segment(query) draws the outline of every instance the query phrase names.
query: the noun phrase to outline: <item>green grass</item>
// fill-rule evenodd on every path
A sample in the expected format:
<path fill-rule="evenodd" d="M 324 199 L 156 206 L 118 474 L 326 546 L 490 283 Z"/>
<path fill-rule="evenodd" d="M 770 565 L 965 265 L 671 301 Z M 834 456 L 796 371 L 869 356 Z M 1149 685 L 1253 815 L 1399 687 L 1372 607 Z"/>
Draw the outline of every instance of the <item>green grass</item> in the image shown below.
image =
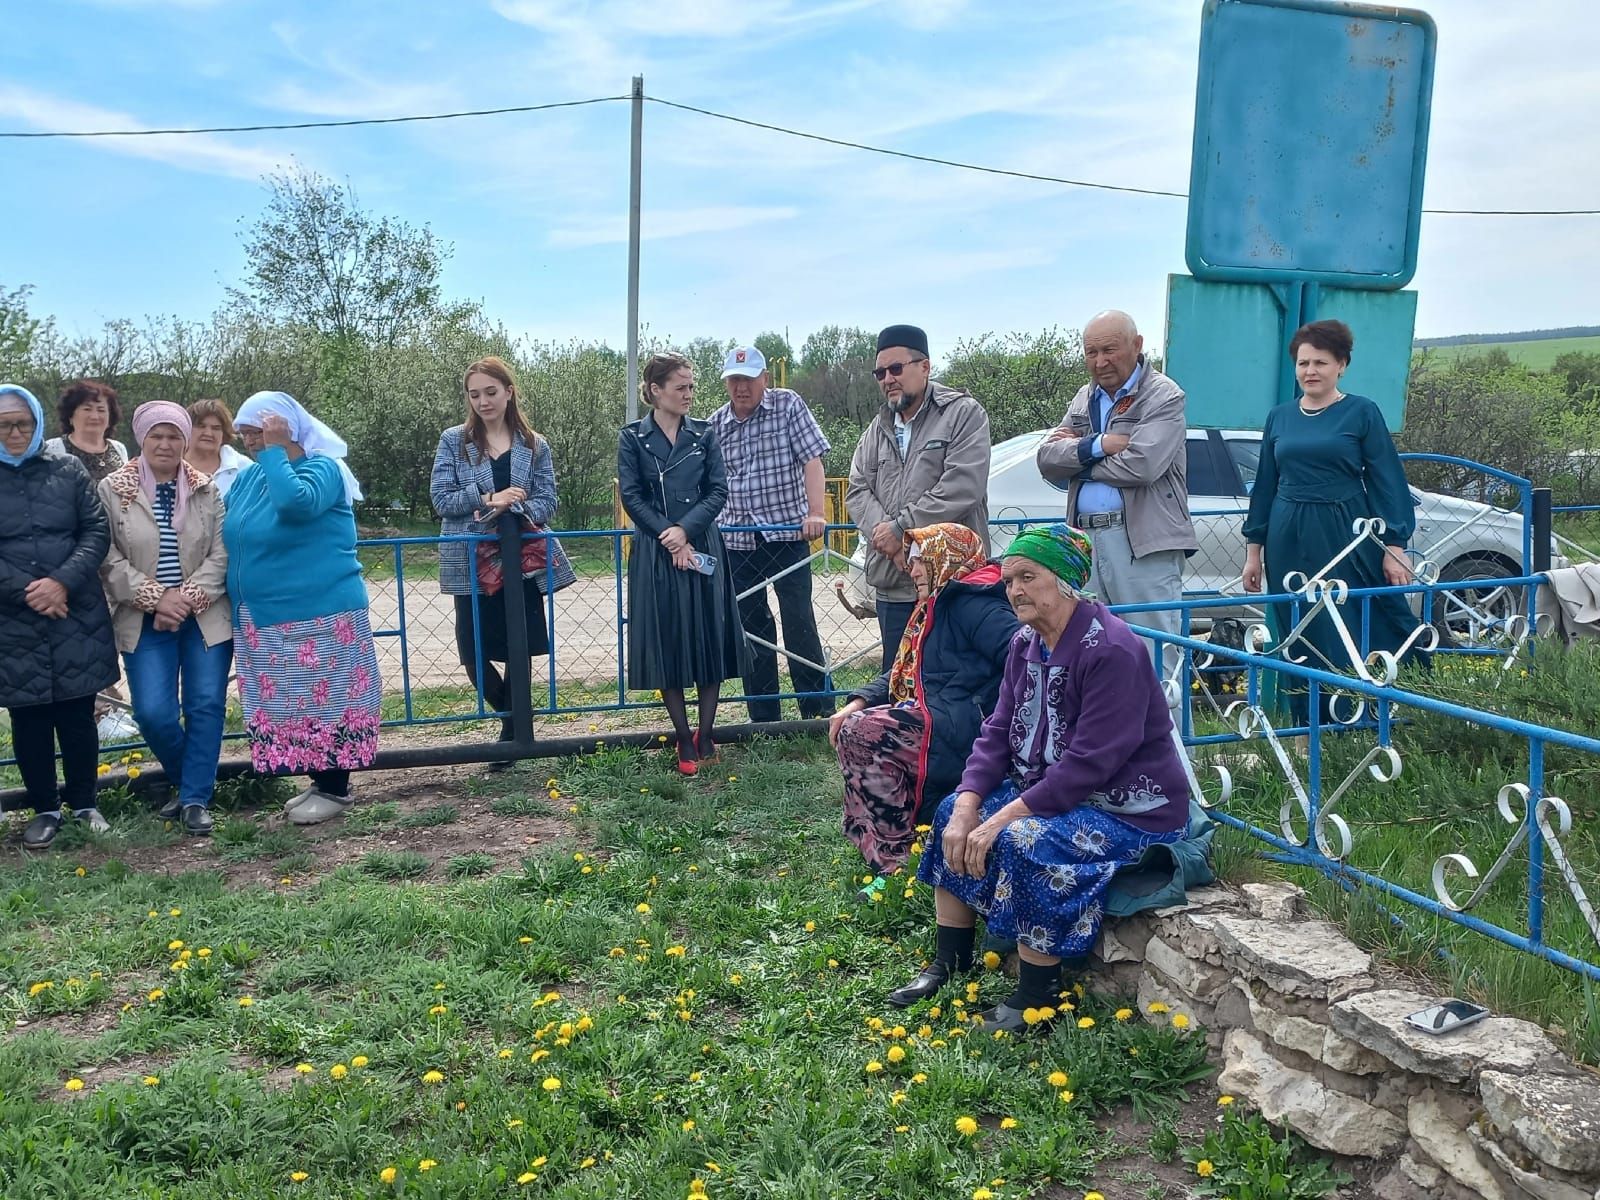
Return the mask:
<path fill-rule="evenodd" d="M 1404 764 L 1399 780 L 1385 785 L 1362 773 L 1336 808 L 1353 831 L 1351 864 L 1429 897 L 1434 864 L 1446 854 L 1464 853 L 1484 876 L 1517 830 L 1500 815 L 1495 800 L 1502 785 L 1527 780 L 1528 750 L 1524 739 L 1412 709 L 1393 734 Z M 1315 872 L 1250 860 L 1252 845 L 1244 835 L 1232 834 L 1221 840 L 1219 864 L 1230 879 L 1281 873 L 1305 886 L 1318 906 L 1345 924 L 1356 941 L 1389 961 L 1427 974 L 1442 992 L 1463 996 L 1554 1029 L 1568 1051 L 1591 1064 L 1600 1062 L 1600 992 L 1581 976 L 1403 903 L 1366 890 L 1352 894 Z M 1439 658 L 1431 676 L 1413 672 L 1401 685 L 1464 705 L 1590 735 L 1600 726 L 1600 651 L 1585 643 L 1566 653 L 1545 642 L 1534 659 L 1502 674 L 1497 659 Z M 1600 759 L 1551 746 L 1546 753 L 1546 795 L 1560 796 L 1571 808 L 1572 828 L 1560 845 L 1593 901 L 1600 872 Z M 1578 959 L 1600 962 L 1600 949 L 1547 853 L 1544 904 L 1545 942 Z M 1527 933 L 1527 848 L 1523 844 L 1471 913 L 1515 933 Z M 1275 832 L 1288 789 L 1275 768 L 1240 773 L 1229 811 Z M 1329 795 L 1375 741 L 1371 734 L 1357 734 L 1326 738 L 1323 795 Z M 1474 883 L 1452 868 L 1449 878 L 1452 896 L 1466 901 Z M 1404 921 L 1396 926 L 1384 907 Z"/>
<path fill-rule="evenodd" d="M 1533 370 L 1548 370 L 1560 355 L 1568 353 L 1600 353 L 1600 336 L 1540 339 L 1516 342 L 1477 343 L 1429 347 L 1415 352 L 1443 362 L 1468 357 L 1479 356 L 1491 350 L 1504 350 L 1513 361 Z"/>
<path fill-rule="evenodd" d="M 0 1193 L 10 1199 L 66 1195 L 202 1197 L 683 1197 L 699 1179 L 711 1197 L 970 1196 L 980 1185 L 1007 1199 L 1068 1187 L 1074 1200 L 1118 1150 L 1105 1119 L 1130 1104 L 1167 1132 L 1183 1096 L 1210 1076 L 1198 1035 L 1116 1016 L 1118 996 L 1071 997 L 1093 1028 L 1065 1021 L 1048 1038 L 1020 1041 L 981 1036 L 960 1015 L 1006 994 L 1010 982 L 991 970 L 941 1005 L 894 1014 L 881 1001 L 930 951 L 931 894 L 909 881 L 875 905 L 853 903 L 860 861 L 837 831 L 838 775 L 825 741 L 811 739 L 726 748 L 723 763 L 692 782 L 667 773 L 662 754 L 615 750 L 546 766 L 559 794 L 516 803 L 572 830 L 493 876 L 486 855 L 460 855 L 438 871 L 412 850 L 383 850 L 306 883 L 230 887 L 214 869 L 170 876 L 117 862 L 114 841 L 96 856 L 12 854 L 0 867 L 0 1017 L 29 1020 L 0 1050 Z M 346 839 L 364 808 L 370 830 L 399 831 L 395 804 L 360 804 L 336 835 Z M 477 776 L 476 794 L 502 788 L 507 802 L 526 781 Z M 240 830 L 218 850 L 258 845 L 271 834 Z"/>

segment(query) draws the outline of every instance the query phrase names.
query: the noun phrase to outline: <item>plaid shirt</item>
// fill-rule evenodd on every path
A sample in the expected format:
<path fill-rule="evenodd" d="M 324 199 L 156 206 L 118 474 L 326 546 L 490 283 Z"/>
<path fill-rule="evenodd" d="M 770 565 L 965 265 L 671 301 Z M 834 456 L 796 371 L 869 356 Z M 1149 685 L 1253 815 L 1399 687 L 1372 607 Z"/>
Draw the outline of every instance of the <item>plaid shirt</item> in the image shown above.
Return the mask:
<path fill-rule="evenodd" d="M 805 464 L 826 454 L 831 447 L 802 397 L 790 389 L 768 388 L 753 415 L 742 421 L 736 418 L 730 402 L 715 411 L 709 419 L 721 446 L 728 475 L 729 495 L 718 521 L 721 527 L 748 525 L 798 525 L 809 511 L 802 472 Z M 732 532 L 723 534 L 729 549 L 750 550 L 757 546 L 756 534 Z M 803 535 L 797 530 L 764 534 L 769 541 L 800 541 Z"/>

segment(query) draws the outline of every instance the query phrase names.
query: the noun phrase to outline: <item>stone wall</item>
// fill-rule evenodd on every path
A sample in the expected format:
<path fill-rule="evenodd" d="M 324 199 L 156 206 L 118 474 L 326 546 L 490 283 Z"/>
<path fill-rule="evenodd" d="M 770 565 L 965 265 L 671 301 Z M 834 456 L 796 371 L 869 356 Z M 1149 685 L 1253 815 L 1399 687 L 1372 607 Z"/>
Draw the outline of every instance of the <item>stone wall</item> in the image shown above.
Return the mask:
<path fill-rule="evenodd" d="M 1404 1024 L 1404 1017 L 1440 999 L 1385 982 L 1370 958 L 1333 926 L 1309 913 L 1303 892 L 1286 882 L 1197 890 L 1186 905 L 1107 924 L 1095 952 L 1097 969 L 1122 991 L 1135 993 L 1145 1015 L 1157 1001 L 1201 1027 L 1224 1065 L 1217 1086 L 1328 1153 L 1377 1161 L 1372 1190 L 1381 1200 L 1600 1200 L 1600 1083 L 1595 1074 L 1565 1058 L 1538 1025 L 1494 1016 L 1447 1036 L 1429 1035 Z"/>

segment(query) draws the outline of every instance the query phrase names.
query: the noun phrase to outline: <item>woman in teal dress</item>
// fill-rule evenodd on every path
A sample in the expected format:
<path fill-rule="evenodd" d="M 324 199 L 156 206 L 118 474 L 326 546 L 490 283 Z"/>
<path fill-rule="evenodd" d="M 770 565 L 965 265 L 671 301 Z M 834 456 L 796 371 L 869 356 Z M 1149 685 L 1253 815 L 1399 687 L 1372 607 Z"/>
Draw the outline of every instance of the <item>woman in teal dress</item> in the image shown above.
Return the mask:
<path fill-rule="evenodd" d="M 1274 407 L 1264 425 L 1259 463 L 1243 531 L 1248 545 L 1242 583 L 1246 592 L 1289 591 L 1284 576 L 1295 571 L 1312 577 L 1352 541 L 1356 519 L 1379 516 L 1385 522 L 1382 549 L 1368 538 L 1328 574 L 1355 589 L 1408 584 L 1414 579 L 1404 551 L 1415 527 L 1414 502 L 1383 414 L 1370 399 L 1341 392 L 1337 383 L 1350 361 L 1354 337 L 1343 322 L 1323 319 L 1301 327 L 1289 345 L 1302 395 L 1298 403 Z M 1397 652 L 1418 623 L 1403 595 L 1371 597 L 1365 649 Z M 1302 634 L 1330 663 L 1346 668 L 1350 659 L 1329 616 L 1321 613 Z M 1343 618 L 1359 650 L 1362 645 L 1362 601 L 1353 599 L 1344 605 Z M 1305 687 L 1297 682 L 1286 688 L 1293 720 L 1301 725 L 1309 714 Z M 1328 664 L 1302 646 L 1290 650 L 1312 667 L 1328 670 Z M 1288 606 L 1275 606 L 1280 635 L 1292 628 Z"/>

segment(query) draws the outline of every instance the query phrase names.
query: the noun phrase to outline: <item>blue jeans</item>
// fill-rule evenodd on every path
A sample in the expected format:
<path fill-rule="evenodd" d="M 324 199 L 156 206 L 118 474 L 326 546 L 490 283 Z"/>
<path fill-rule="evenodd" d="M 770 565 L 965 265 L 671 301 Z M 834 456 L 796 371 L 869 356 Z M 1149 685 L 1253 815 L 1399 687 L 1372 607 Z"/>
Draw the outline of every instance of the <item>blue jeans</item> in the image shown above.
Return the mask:
<path fill-rule="evenodd" d="M 184 805 L 210 806 L 214 789 L 226 714 L 227 682 L 233 655 L 231 640 L 208 648 L 196 618 L 188 618 L 177 631 L 157 631 L 148 615 L 135 651 L 123 655 L 135 720 Z"/>

